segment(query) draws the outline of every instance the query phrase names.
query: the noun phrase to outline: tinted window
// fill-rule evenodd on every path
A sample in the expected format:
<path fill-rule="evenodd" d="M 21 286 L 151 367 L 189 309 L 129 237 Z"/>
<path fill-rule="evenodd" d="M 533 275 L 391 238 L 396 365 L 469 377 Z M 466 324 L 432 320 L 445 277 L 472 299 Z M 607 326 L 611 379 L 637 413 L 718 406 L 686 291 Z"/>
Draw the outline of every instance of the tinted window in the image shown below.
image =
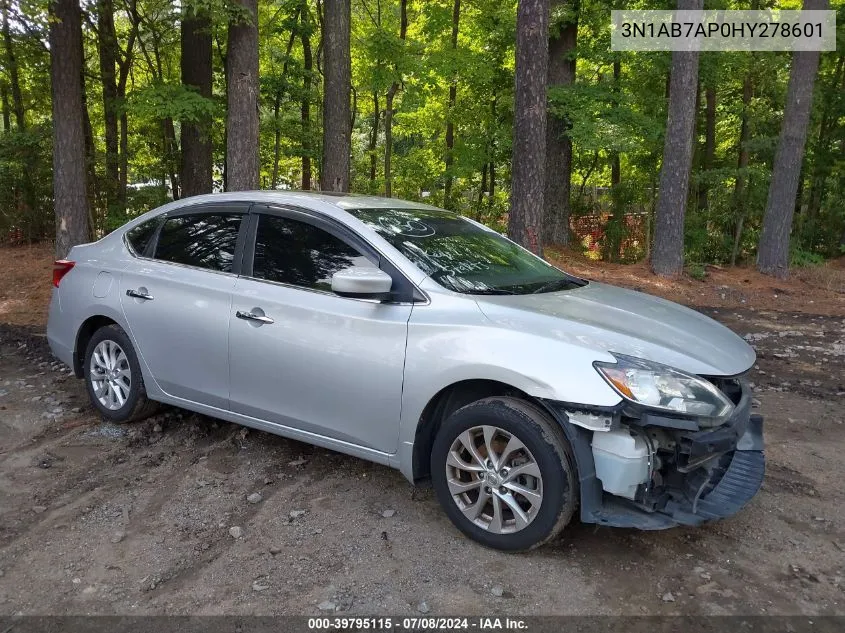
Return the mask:
<path fill-rule="evenodd" d="M 154 218 L 136 226 L 126 232 L 126 239 L 133 252 L 137 255 L 143 254 L 159 223 L 159 218 Z"/>
<path fill-rule="evenodd" d="M 556 292 L 583 286 L 586 282 L 568 275 L 493 231 L 448 211 L 428 209 L 358 209 L 349 211 L 372 228 L 434 280 L 450 290 L 470 294 L 519 294 Z"/>
<path fill-rule="evenodd" d="M 166 220 L 161 230 L 156 249 L 155 258 L 167 261 L 224 272 L 231 272 L 236 244 L 242 215 L 227 213 L 200 213 L 170 218 Z"/>
<path fill-rule="evenodd" d="M 263 215 L 259 218 L 252 275 L 257 278 L 309 288 L 324 290 L 330 290 L 332 274 L 342 269 L 351 266 L 374 267 L 373 263 L 359 251 L 326 231 L 306 223 L 276 216 Z"/>

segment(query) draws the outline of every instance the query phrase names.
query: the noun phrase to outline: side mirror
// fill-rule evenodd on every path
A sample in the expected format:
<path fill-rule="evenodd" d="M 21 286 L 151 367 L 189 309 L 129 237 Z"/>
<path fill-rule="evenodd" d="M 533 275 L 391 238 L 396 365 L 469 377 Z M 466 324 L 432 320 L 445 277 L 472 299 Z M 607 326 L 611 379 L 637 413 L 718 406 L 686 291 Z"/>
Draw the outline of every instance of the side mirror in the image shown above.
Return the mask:
<path fill-rule="evenodd" d="M 331 280 L 331 290 L 338 295 L 351 298 L 384 300 L 389 298 L 392 285 L 392 277 L 378 268 L 352 266 L 341 270 L 333 274 Z"/>

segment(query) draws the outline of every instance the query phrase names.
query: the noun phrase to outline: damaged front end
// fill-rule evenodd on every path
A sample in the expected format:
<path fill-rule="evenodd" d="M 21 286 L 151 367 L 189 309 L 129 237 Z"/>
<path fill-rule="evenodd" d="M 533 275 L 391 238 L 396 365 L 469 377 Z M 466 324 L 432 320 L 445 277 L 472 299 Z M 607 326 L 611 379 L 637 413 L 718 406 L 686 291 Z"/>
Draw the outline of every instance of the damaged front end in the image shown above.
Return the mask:
<path fill-rule="evenodd" d="M 628 402 L 611 409 L 599 410 L 566 403 L 546 402 L 546 406 L 562 425 L 572 446 L 581 482 L 581 521 L 588 523 L 644 529 L 662 529 L 680 525 L 696 525 L 735 514 L 759 491 L 765 472 L 762 425 L 763 417 L 752 412 L 750 387 L 743 378 L 707 378 L 733 405 L 730 415 L 716 425 L 703 424 L 692 416 L 675 415 L 635 406 Z"/>

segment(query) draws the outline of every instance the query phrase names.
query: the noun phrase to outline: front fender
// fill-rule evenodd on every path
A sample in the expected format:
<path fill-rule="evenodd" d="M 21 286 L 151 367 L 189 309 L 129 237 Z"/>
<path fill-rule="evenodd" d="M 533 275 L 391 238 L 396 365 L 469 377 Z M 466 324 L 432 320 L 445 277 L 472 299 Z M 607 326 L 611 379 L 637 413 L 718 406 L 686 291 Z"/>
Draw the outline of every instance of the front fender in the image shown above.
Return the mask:
<path fill-rule="evenodd" d="M 528 333 L 512 330 L 490 322 L 472 302 L 474 311 L 465 303 L 458 310 L 455 302 L 467 302 L 466 297 L 436 296 L 430 305 L 414 308 L 409 324 L 400 425 L 398 466 L 406 476 L 412 477 L 411 455 L 418 425 L 424 411 L 431 400 L 446 387 L 467 380 L 490 380 L 509 385 L 537 399 L 570 402 L 603 407 L 613 407 L 621 402 L 621 398 L 592 367 L 595 360 L 612 360 L 612 355 L 598 353 L 594 350 Z M 455 323 L 457 313 L 463 322 Z"/>

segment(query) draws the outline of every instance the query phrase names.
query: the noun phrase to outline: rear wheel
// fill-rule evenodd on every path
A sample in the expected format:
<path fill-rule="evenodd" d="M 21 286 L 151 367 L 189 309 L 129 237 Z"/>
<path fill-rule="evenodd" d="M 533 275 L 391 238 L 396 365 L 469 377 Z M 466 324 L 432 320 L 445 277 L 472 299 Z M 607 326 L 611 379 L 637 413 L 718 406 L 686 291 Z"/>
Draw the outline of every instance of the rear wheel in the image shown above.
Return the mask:
<path fill-rule="evenodd" d="M 468 536 L 489 547 L 511 551 L 532 549 L 555 537 L 570 521 L 577 505 L 577 481 L 569 447 L 560 428 L 539 407 L 517 398 L 491 397 L 470 404 L 455 412 L 445 420 L 435 440 L 431 457 L 431 469 L 433 486 L 440 502 L 452 522 Z"/>
<path fill-rule="evenodd" d="M 93 406 L 108 420 L 119 423 L 139 420 L 153 413 L 156 407 L 155 403 L 147 399 L 137 355 L 126 333 L 117 324 L 99 328 L 93 335 L 86 348 L 84 369 L 87 389 Z"/>

